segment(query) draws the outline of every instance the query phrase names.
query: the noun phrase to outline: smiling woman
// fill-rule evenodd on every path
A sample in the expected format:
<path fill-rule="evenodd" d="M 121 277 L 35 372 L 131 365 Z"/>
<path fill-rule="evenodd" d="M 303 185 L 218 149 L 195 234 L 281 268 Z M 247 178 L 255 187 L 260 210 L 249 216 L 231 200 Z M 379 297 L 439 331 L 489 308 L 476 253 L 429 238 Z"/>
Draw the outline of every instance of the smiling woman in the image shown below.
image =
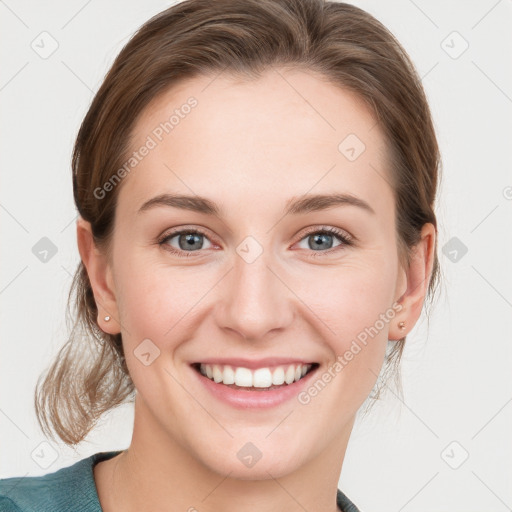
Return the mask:
<path fill-rule="evenodd" d="M 36 410 L 44 431 L 72 446 L 82 441 L 102 414 L 129 399 L 135 399 L 134 429 L 130 447 L 120 452 L 101 452 L 52 474 L 0 486 L 0 504 L 27 511 L 37 502 L 40 510 L 196 510 L 260 510 L 357 511 L 356 507 L 337 486 L 356 415 L 367 398 L 378 399 L 383 382 L 393 375 L 400 389 L 399 362 L 407 335 L 420 316 L 425 300 L 433 297 L 438 277 L 437 226 L 434 212 L 440 157 L 428 105 L 414 65 L 390 32 L 368 13 L 349 4 L 316 0 L 188 0 L 172 6 L 145 23 L 119 54 L 93 101 L 78 133 L 72 162 L 74 197 L 78 211 L 77 238 L 81 260 L 73 282 L 75 327 L 36 391 Z"/>

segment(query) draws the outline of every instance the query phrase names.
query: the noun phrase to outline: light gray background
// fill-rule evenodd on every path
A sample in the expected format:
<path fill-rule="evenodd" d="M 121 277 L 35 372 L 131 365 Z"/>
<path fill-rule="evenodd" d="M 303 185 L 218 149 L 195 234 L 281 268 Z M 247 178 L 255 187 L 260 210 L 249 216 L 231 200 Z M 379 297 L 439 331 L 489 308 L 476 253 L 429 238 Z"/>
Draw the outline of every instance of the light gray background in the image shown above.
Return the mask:
<path fill-rule="evenodd" d="M 443 179 L 437 215 L 440 224 L 439 245 L 445 285 L 429 326 L 424 316 L 408 337 L 403 363 L 405 398 L 403 403 L 391 393 L 363 423 L 357 423 L 350 441 L 339 486 L 364 511 L 504 511 L 512 508 L 512 385 L 511 372 L 512 282 L 510 268 L 512 260 L 511 214 L 512 204 L 511 146 L 512 104 L 511 37 L 512 1 L 371 0 L 351 2 L 373 14 L 397 36 L 417 66 L 430 101 L 443 158 Z M 1 57 L 0 98 L 2 112 L 0 212 L 1 229 L 0 322 L 1 336 L 0 477 L 47 474 L 100 450 L 126 449 L 131 439 L 132 405 L 124 406 L 106 417 L 100 428 L 75 450 L 47 442 L 37 425 L 32 403 L 36 380 L 66 339 L 65 306 L 72 275 L 79 260 L 76 242 L 70 163 L 73 140 L 86 110 L 115 56 L 137 28 L 151 16 L 171 5 L 162 1 L 72 1 L 48 2 L 0 0 Z M 44 264 L 31 250 L 42 237 L 50 238 L 58 252 Z M 32 47 L 46 37 L 45 48 L 52 48 L 48 36 L 38 36 L 46 30 L 59 45 L 53 54 L 43 59 Z M 454 260 L 454 236 L 468 249 Z"/>

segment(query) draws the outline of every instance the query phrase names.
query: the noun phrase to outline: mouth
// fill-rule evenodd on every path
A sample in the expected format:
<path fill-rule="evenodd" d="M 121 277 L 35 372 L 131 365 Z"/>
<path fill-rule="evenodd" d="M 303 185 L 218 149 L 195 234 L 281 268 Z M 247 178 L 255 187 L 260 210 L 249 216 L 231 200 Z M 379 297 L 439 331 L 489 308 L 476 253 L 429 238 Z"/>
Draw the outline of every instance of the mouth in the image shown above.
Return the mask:
<path fill-rule="evenodd" d="M 242 393 L 249 394 L 277 391 L 287 388 L 296 388 L 301 381 L 306 380 L 319 367 L 318 363 L 307 363 L 299 362 L 249 368 L 245 366 L 236 366 L 232 364 L 210 363 L 202 363 L 198 362 L 191 365 L 196 372 L 210 383 L 214 384 L 216 388 L 220 387 L 233 390 L 238 394 Z"/>

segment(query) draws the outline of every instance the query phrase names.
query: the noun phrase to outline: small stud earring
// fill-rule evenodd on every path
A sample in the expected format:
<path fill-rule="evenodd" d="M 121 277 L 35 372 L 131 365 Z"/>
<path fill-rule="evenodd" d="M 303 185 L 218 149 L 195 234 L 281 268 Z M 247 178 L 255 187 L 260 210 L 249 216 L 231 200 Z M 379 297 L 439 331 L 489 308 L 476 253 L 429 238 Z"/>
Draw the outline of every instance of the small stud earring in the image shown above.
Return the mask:
<path fill-rule="evenodd" d="M 403 321 L 399 323 L 398 326 L 401 330 L 405 329 L 405 321 L 404 323 Z"/>
<path fill-rule="evenodd" d="M 109 320 L 110 322 L 110 316 L 106 316 L 105 315 L 104 320 L 108 322 Z"/>

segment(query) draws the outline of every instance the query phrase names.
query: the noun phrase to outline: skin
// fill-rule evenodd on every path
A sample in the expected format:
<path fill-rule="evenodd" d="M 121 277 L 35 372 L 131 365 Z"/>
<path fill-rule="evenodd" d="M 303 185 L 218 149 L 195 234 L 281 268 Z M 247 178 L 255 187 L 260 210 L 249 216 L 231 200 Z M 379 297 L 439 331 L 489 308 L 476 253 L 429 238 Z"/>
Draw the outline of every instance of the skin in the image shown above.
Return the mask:
<path fill-rule="evenodd" d="M 432 269 L 436 228 L 426 223 L 408 269 L 400 267 L 395 229 L 395 206 L 389 181 L 384 138 L 368 108 L 352 93 L 331 84 L 309 71 L 273 69 L 254 81 L 236 79 L 228 75 L 195 77 L 165 92 L 147 107 L 134 128 L 133 150 L 140 147 L 154 128 L 193 95 L 199 104 L 145 157 L 120 185 L 111 258 L 94 246 L 88 222 L 77 220 L 77 237 L 80 254 L 89 276 L 99 310 L 98 325 L 108 334 L 121 332 L 129 371 L 137 390 L 133 436 L 129 448 L 115 458 L 96 464 L 94 474 L 102 507 L 106 512 L 163 510 L 238 511 L 317 511 L 336 510 L 336 491 L 346 449 L 358 409 L 373 388 L 384 360 L 387 341 L 399 339 L 410 331 L 420 315 Z M 270 356 L 299 357 L 318 362 L 320 376 L 367 326 L 398 302 L 402 308 L 307 406 L 294 399 L 273 408 L 241 411 L 221 402 L 204 389 L 189 364 L 202 358 L 227 356 L 257 359 Z M 286 201 L 306 194 L 348 192 L 368 202 L 376 214 L 351 205 L 283 217 Z M 145 201 L 163 192 L 201 195 L 223 207 L 222 218 L 164 206 L 140 214 L 136 212 Z M 203 228 L 207 233 L 190 257 L 178 257 L 155 242 L 171 228 Z M 358 239 L 351 247 L 333 236 L 318 249 L 312 249 L 313 237 L 305 228 L 333 226 Z M 364 152 L 352 163 L 338 149 L 339 143 L 352 132 L 367 146 Z M 248 235 L 255 238 L 264 252 L 248 264 L 235 250 Z M 149 338 L 161 354 L 147 367 L 133 353 L 142 340 Z M 236 453 L 249 441 L 261 451 L 262 457 L 251 469 L 240 462 Z M 180 250 L 178 235 L 166 244 Z M 398 330 L 399 321 L 406 321 L 406 330 Z"/>

